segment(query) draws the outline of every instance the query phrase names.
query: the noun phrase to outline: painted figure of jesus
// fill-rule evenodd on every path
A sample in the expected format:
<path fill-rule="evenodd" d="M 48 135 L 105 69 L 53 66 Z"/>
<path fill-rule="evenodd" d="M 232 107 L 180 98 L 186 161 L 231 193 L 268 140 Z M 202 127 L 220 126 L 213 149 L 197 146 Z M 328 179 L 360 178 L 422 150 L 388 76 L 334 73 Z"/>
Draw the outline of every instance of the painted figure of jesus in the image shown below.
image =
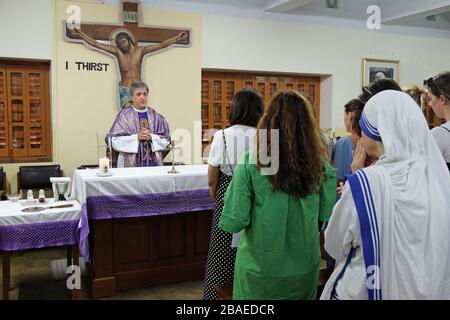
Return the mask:
<path fill-rule="evenodd" d="M 80 37 L 87 44 L 101 51 L 114 56 L 118 61 L 120 73 L 119 91 L 120 101 L 120 107 L 123 108 L 131 106 L 131 99 L 130 88 L 133 83 L 142 82 L 141 69 L 144 56 L 151 53 L 155 53 L 169 47 L 177 42 L 177 41 L 186 39 L 187 35 L 187 32 L 181 32 L 176 36 L 168 39 L 160 43 L 143 46 L 138 46 L 134 36 L 131 32 L 122 28 L 123 31 L 117 33 L 114 40 L 116 45 L 117 46 L 100 43 L 90 37 L 75 27 L 72 31 L 72 35 Z"/>

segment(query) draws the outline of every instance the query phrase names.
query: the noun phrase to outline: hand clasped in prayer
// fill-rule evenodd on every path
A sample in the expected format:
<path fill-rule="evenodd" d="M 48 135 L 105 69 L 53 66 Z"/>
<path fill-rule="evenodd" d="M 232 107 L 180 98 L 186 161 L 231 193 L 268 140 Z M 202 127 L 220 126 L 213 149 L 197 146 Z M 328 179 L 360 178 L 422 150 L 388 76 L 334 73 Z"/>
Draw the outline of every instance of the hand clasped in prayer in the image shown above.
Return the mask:
<path fill-rule="evenodd" d="M 152 140 L 151 135 L 149 130 L 144 128 L 145 129 L 141 129 L 138 134 L 138 139 L 141 141 L 150 141 Z"/>
<path fill-rule="evenodd" d="M 356 171 L 365 167 L 365 163 L 367 155 L 362 144 L 360 139 L 357 144 L 356 150 L 354 152 L 353 157 L 353 161 L 351 165 L 352 172 L 356 172 Z"/>

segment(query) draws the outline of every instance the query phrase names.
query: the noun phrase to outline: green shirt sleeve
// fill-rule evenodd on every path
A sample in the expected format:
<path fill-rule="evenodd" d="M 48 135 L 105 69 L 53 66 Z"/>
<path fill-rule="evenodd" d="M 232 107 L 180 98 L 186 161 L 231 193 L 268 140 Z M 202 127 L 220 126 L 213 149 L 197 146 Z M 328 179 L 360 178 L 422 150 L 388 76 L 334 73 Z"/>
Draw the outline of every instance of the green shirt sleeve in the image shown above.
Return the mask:
<path fill-rule="evenodd" d="M 227 232 L 236 233 L 240 231 L 250 224 L 250 213 L 252 206 L 254 197 L 253 194 L 253 188 L 251 179 L 251 175 L 249 171 L 249 152 L 244 157 L 244 162 L 238 166 L 231 182 L 224 196 L 224 205 L 218 227 Z"/>
<path fill-rule="evenodd" d="M 331 215 L 334 206 L 336 202 L 337 193 L 336 192 L 337 182 L 335 169 L 325 160 L 323 160 L 325 171 L 325 178 L 322 189 L 320 193 L 319 221 L 328 221 Z"/>

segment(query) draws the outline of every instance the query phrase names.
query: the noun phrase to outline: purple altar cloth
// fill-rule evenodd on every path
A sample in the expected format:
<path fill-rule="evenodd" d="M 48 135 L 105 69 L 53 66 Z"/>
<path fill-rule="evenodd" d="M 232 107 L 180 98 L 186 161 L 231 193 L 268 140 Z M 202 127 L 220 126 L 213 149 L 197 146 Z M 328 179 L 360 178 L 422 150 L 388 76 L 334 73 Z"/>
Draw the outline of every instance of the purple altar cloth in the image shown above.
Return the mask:
<path fill-rule="evenodd" d="M 193 190 L 164 193 L 158 193 L 138 195 L 121 195 L 99 196 L 90 196 L 86 198 L 86 203 L 82 205 L 80 219 L 80 223 L 78 227 L 79 243 L 80 251 L 86 261 L 89 261 L 90 256 L 88 234 L 89 236 L 89 219 L 99 220 L 106 219 L 141 217 L 199 211 L 210 210 L 214 209 L 214 202 L 211 200 L 208 189 L 200 189 L 198 190 Z"/>
<path fill-rule="evenodd" d="M 77 228 L 79 221 L 77 220 L 70 220 L 68 221 L 62 221 L 39 223 L 30 224 L 12 225 L 0 226 L 0 250 L 5 251 L 11 251 L 59 246 L 72 245 L 78 243 Z"/>

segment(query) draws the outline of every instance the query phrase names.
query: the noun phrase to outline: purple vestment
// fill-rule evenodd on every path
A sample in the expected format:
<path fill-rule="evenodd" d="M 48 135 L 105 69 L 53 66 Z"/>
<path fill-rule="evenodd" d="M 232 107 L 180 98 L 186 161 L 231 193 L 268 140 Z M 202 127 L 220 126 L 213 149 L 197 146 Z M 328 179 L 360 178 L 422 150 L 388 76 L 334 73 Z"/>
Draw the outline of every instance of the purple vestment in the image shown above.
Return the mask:
<path fill-rule="evenodd" d="M 157 135 L 170 141 L 169 128 L 168 124 L 164 117 L 153 109 L 154 108 L 149 107 L 146 113 L 137 112 L 132 106 L 128 108 L 124 108 L 117 116 L 107 136 L 107 137 L 113 137 L 126 136 L 136 134 L 144 127 L 150 130 L 151 134 Z M 152 152 L 151 141 L 139 141 L 138 154 L 124 154 L 125 163 L 125 167 L 134 166 L 142 167 L 143 166 L 152 166 L 163 165 L 163 159 L 161 151 Z"/>

